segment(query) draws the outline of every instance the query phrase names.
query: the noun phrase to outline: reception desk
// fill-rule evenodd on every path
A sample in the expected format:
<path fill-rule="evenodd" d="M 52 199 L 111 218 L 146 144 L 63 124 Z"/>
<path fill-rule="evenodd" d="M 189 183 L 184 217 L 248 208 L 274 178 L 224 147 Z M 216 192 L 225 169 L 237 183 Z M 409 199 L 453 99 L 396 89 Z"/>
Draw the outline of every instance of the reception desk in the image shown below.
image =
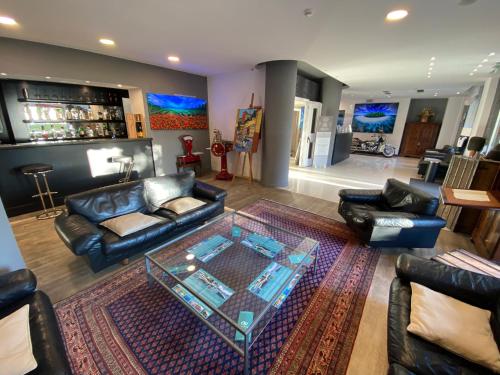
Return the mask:
<path fill-rule="evenodd" d="M 31 197 L 35 192 L 35 185 L 32 177 L 23 175 L 19 170 L 24 165 L 36 163 L 44 163 L 53 165 L 54 171 L 47 175 L 51 190 L 59 193 L 53 196 L 57 206 L 62 204 L 66 195 L 72 194 L 95 188 L 117 183 L 122 176 L 120 172 L 120 163 L 112 162 L 110 158 L 118 156 L 133 156 L 134 164 L 132 179 L 139 179 L 155 176 L 155 171 L 151 139 L 107 139 L 64 141 L 24 143 L 12 145 L 4 144 L 0 146 L 0 196 L 4 204 L 8 216 L 13 216 L 41 209 L 39 200 Z"/>

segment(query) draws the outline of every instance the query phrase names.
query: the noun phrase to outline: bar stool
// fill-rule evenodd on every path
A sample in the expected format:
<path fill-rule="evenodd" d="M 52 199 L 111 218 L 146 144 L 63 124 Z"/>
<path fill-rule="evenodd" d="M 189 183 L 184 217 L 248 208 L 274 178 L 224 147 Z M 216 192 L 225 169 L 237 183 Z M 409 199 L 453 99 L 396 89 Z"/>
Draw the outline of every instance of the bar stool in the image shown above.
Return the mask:
<path fill-rule="evenodd" d="M 133 157 L 127 156 L 113 156 L 115 157 L 111 157 L 111 162 L 116 163 L 120 163 L 119 171 L 119 175 L 125 174 L 124 175 L 124 177 L 119 179 L 118 182 L 121 183 L 129 182 L 130 180 L 134 165 L 134 162 Z"/>
<path fill-rule="evenodd" d="M 63 209 L 58 209 L 55 207 L 52 195 L 58 192 L 51 192 L 47 179 L 46 174 L 53 171 L 52 165 L 46 164 L 31 164 L 24 166 L 20 169 L 23 174 L 29 176 L 33 176 L 37 190 L 38 194 L 31 196 L 34 198 L 39 197 L 42 204 L 43 210 L 42 214 L 35 216 L 40 220 L 48 219 L 56 217 L 63 213 Z M 45 192 L 42 192 L 42 190 L 39 179 L 39 175 L 43 179 L 45 186 Z M 48 195 L 50 206 L 48 209 L 44 197 Z"/>

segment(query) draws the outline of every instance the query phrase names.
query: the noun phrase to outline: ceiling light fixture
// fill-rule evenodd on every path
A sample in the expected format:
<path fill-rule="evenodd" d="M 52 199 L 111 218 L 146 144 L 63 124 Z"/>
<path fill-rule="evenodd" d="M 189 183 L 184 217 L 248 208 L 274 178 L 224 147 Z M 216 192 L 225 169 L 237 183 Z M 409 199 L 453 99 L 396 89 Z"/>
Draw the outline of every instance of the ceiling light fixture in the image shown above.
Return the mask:
<path fill-rule="evenodd" d="M 471 73 L 468 74 L 471 76 L 473 76 L 475 74 L 471 72 Z"/>
<path fill-rule="evenodd" d="M 429 67 L 429 71 L 432 71 L 433 69 L 433 67 Z"/>
<path fill-rule="evenodd" d="M 456 92 L 457 95 L 460 95 L 460 92 Z"/>
<path fill-rule="evenodd" d="M 53 77 L 49 76 L 45 76 L 45 79 L 50 79 Z"/>
<path fill-rule="evenodd" d="M 480 64 L 476 67 L 481 68 L 484 66 L 481 64 Z"/>
<path fill-rule="evenodd" d="M 428 65 L 433 66 L 436 64 L 433 62 L 432 62 Z"/>
<path fill-rule="evenodd" d="M 117 86 L 121 88 L 123 85 L 121 84 L 117 84 Z"/>
<path fill-rule="evenodd" d="M 488 56 L 491 56 L 489 57 L 494 56 L 495 56 L 495 52 L 491 52 L 491 54 L 490 52 Z"/>
<path fill-rule="evenodd" d="M 91 82 L 88 80 L 86 80 L 85 83 L 89 84 Z"/>
<path fill-rule="evenodd" d="M 484 63 L 488 62 L 488 59 L 483 59 L 482 62 Z"/>
<path fill-rule="evenodd" d="M 12 26 L 13 25 L 17 25 L 17 24 L 16 20 L 10 17 L 4 16 L 0 16 L 0 24 Z"/>
<path fill-rule="evenodd" d="M 389 12 L 386 16 L 386 20 L 389 21 L 398 21 L 408 16 L 408 11 L 403 9 L 400 9 Z"/>
<path fill-rule="evenodd" d="M 436 58 L 434 56 L 430 58 L 430 61 L 434 61 Z"/>
<path fill-rule="evenodd" d="M 479 70 L 476 68 L 472 70 L 474 71 L 472 72 L 477 72 Z"/>
<path fill-rule="evenodd" d="M 99 38 L 99 42 L 104 45 L 111 46 L 115 45 L 115 42 L 113 40 L 105 38 L 101 38 L 100 40 Z"/>
<path fill-rule="evenodd" d="M 304 15 L 309 18 L 313 16 L 313 10 L 309 8 L 304 10 Z"/>
<path fill-rule="evenodd" d="M 171 62 L 172 62 L 176 63 L 180 61 L 180 58 L 177 56 L 171 55 L 170 57 L 169 55 L 167 59 Z"/>
<path fill-rule="evenodd" d="M 0 74 L 0 75 L 5 76 L 8 74 L 3 72 L 1 73 Z"/>

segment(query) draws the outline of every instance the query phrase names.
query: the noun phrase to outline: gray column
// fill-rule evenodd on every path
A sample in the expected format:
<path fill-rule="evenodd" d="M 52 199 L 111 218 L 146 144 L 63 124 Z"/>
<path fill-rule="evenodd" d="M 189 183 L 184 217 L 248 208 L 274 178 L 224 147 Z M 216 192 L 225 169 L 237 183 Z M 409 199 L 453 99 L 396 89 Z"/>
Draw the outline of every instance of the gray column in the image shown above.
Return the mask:
<path fill-rule="evenodd" d="M 332 116 L 334 120 L 334 125 L 331 134 L 331 140 L 330 144 L 328 157 L 328 161 L 327 165 L 331 165 L 334 148 L 334 144 L 336 133 L 336 122 L 338 115 L 342 92 L 343 84 L 335 79 L 330 77 L 326 77 L 322 79 L 322 86 L 321 90 L 322 100 L 322 114 L 326 116 Z"/>
<path fill-rule="evenodd" d="M 263 131 L 263 151 L 262 174 L 262 183 L 267 186 L 278 187 L 284 187 L 288 186 L 288 177 L 291 143 L 291 137 L 297 75 L 297 61 L 291 60 L 279 60 L 266 63 L 265 106 L 265 125 Z"/>

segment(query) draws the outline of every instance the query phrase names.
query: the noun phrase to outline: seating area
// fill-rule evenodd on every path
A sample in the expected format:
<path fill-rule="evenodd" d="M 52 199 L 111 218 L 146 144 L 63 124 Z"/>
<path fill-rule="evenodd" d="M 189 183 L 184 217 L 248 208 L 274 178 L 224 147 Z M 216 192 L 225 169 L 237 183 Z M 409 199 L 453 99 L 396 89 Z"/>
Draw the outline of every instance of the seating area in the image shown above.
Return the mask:
<path fill-rule="evenodd" d="M 500 44 L 500 2 L 491 0 L 388 1 L 233 1 L 222 3 L 196 1 L 87 1 L 68 4 L 59 0 L 6 1 L 0 7 L 0 338 L 0 375 L 224 375 L 228 374 L 449 375 L 500 374 Z"/>

